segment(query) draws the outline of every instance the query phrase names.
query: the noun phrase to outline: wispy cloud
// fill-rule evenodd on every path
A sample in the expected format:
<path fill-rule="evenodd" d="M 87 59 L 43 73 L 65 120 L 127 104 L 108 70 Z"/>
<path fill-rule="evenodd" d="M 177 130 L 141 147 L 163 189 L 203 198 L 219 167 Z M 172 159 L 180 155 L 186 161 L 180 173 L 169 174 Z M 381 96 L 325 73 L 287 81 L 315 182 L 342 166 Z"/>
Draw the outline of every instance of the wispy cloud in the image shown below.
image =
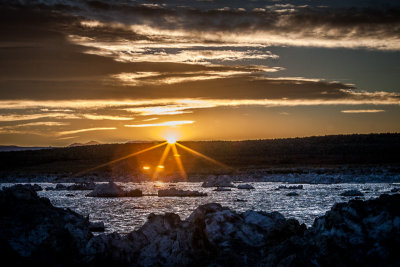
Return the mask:
<path fill-rule="evenodd" d="M 79 118 L 78 116 L 73 114 L 59 113 L 40 113 L 36 114 L 20 114 L 22 115 L 16 114 L 4 115 L 0 115 L 0 121 L 6 122 L 11 121 L 18 121 L 33 120 L 46 118 L 67 119 L 75 119 Z"/>
<path fill-rule="evenodd" d="M 66 131 L 59 132 L 56 134 L 61 136 L 63 135 L 67 135 L 79 133 L 93 131 L 113 130 L 114 130 L 118 129 L 114 127 L 99 127 L 95 128 L 89 128 L 81 129 Z"/>
<path fill-rule="evenodd" d="M 158 123 L 150 124 L 145 124 L 127 125 L 123 125 L 126 127 L 135 127 L 139 128 L 144 127 L 154 127 L 171 126 L 178 126 L 186 124 L 191 124 L 195 122 L 196 121 L 186 120 L 184 121 L 170 121 Z"/>
<path fill-rule="evenodd" d="M 135 118 L 131 117 L 124 117 L 118 116 L 102 115 L 84 114 L 81 116 L 83 117 L 90 120 L 108 120 L 123 121 L 132 120 Z"/>
<path fill-rule="evenodd" d="M 343 110 L 340 112 L 345 113 L 349 113 L 353 114 L 362 113 L 378 113 L 385 112 L 385 110 L 377 109 L 359 109 L 357 110 Z"/>
<path fill-rule="evenodd" d="M 157 118 L 150 118 L 146 119 L 141 120 L 143 121 L 153 121 L 159 119 Z"/>

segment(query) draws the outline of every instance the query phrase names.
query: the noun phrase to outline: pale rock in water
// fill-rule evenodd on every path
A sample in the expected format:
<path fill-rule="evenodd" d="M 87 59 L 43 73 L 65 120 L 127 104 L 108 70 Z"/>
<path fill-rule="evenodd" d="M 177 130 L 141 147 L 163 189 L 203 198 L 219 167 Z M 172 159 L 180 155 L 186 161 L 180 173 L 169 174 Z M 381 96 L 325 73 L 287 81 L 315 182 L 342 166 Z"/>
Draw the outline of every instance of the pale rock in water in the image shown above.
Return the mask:
<path fill-rule="evenodd" d="M 138 189 L 136 189 L 128 191 L 124 191 L 123 189 L 113 182 L 109 182 L 108 184 L 102 184 L 96 185 L 96 186 L 93 191 L 86 195 L 89 197 L 141 197 L 142 195 L 142 191 Z"/>

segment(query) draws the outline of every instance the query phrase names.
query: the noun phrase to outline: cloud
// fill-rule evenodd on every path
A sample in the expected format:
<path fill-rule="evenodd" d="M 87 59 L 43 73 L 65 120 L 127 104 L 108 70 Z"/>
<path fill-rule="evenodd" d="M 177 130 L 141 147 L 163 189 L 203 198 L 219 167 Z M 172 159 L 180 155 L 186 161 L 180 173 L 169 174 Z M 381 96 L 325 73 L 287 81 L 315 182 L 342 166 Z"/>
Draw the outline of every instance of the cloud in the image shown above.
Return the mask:
<path fill-rule="evenodd" d="M 132 120 L 135 118 L 131 117 L 124 117 L 118 116 L 102 115 L 84 114 L 81 116 L 83 117 L 90 120 L 108 120 L 123 121 Z"/>
<path fill-rule="evenodd" d="M 59 132 L 56 134 L 61 136 L 64 135 L 68 135 L 78 133 L 93 131 L 98 131 L 111 130 L 115 130 L 118 128 L 112 127 L 99 127 L 95 128 L 89 128 L 81 129 L 66 131 Z"/>
<path fill-rule="evenodd" d="M 142 120 L 143 121 L 153 121 L 159 119 L 157 118 L 151 118 Z"/>
<path fill-rule="evenodd" d="M 364 113 L 378 113 L 385 112 L 385 110 L 377 109 L 362 109 L 364 110 L 359 109 L 357 110 L 341 110 L 342 113 L 349 113 L 353 114 Z"/>
<path fill-rule="evenodd" d="M 123 125 L 126 127 L 135 127 L 139 128 L 146 127 L 155 127 L 172 126 L 178 126 L 186 124 L 191 124 L 195 122 L 196 121 L 185 120 L 187 121 L 170 121 L 158 123 L 150 124 L 145 124 L 127 125 Z"/>
<path fill-rule="evenodd" d="M 65 119 L 75 119 L 79 118 L 78 116 L 73 114 L 59 113 L 39 113 L 37 114 L 20 114 L 1 115 L 0 113 L 0 122 L 7 122 L 18 121 L 33 120 L 46 118 Z M 4 105 L 3 108 L 5 107 Z"/>
<path fill-rule="evenodd" d="M 158 8 L 131 5 L 123 7 L 117 4 L 108 4 L 107 9 L 109 16 L 99 16 L 95 14 L 103 14 L 105 7 L 91 6 L 91 17 L 96 21 L 91 23 L 85 22 L 92 28 L 97 26 L 104 28 L 123 28 L 139 35 L 146 36 L 150 40 L 165 42 L 178 39 L 188 41 L 196 40 L 203 42 L 259 43 L 273 45 L 313 46 L 320 47 L 342 47 L 353 48 L 360 47 L 376 49 L 400 50 L 398 31 L 400 23 L 399 8 L 384 5 L 366 8 L 361 7 L 343 8 L 336 8 L 305 6 L 278 6 L 266 8 L 258 7 L 247 10 L 226 8 L 222 9 L 203 9 L 192 7 L 179 7 L 173 6 Z M 95 22 L 102 17 L 102 21 Z"/>

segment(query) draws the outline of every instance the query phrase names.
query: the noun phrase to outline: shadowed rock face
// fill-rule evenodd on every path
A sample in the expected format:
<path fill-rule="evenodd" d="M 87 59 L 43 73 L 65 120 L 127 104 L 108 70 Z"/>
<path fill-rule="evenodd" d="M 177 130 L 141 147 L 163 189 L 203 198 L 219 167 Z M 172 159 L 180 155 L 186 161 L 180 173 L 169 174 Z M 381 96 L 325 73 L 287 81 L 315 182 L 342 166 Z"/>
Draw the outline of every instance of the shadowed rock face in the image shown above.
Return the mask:
<path fill-rule="evenodd" d="M 75 264 L 83 261 L 85 256 L 83 253 L 87 242 L 93 237 L 89 230 L 89 221 L 82 216 L 72 211 L 54 207 L 47 198 L 41 198 L 37 195 L 33 186 L 25 185 L 17 185 L 10 188 L 6 188 L 0 191 L 0 253 L 14 265 L 29 263 L 34 263 L 51 265 L 55 265 L 60 262 L 64 265 Z"/>
<path fill-rule="evenodd" d="M 377 199 L 364 201 L 360 200 L 352 200 L 347 203 L 341 203 L 334 205 L 332 209 L 323 216 L 316 219 L 310 231 L 312 238 L 310 243 L 310 247 L 316 249 L 315 256 L 319 263 L 326 265 L 337 265 L 342 261 L 354 266 L 361 264 L 365 266 L 399 266 L 400 260 L 398 248 L 400 247 L 400 194 L 390 196 L 388 195 L 382 195 Z"/>
<path fill-rule="evenodd" d="M 295 219 L 286 219 L 278 212 L 271 213 L 251 211 L 238 213 L 215 203 L 200 206 L 183 222 L 178 215 L 171 213 L 160 215 L 149 214 L 148 220 L 140 229 L 124 236 L 114 233 L 106 235 L 93 236 L 89 230 L 89 222 L 81 216 L 71 211 L 53 207 L 47 199 L 39 198 L 33 188 L 14 186 L 0 192 L 0 202 L 2 213 L 0 219 L 0 242 L 3 258 L 18 263 L 57 264 L 61 266 L 73 264 L 95 266 L 115 265 L 130 266 L 200 266 L 208 265 L 225 266 L 292 266 L 383 265 L 396 265 L 400 263 L 396 250 L 400 245 L 400 195 L 383 195 L 378 199 L 366 201 L 354 200 L 347 203 L 336 204 L 326 215 L 316 219 L 314 225 L 308 230 Z"/>

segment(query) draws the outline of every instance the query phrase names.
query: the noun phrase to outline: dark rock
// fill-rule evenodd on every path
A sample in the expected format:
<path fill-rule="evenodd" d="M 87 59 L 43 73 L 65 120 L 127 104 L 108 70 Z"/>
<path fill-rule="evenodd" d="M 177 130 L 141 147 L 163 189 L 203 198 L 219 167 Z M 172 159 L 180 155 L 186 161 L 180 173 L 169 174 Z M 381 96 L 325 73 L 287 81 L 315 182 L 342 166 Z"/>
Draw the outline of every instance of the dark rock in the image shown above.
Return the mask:
<path fill-rule="evenodd" d="M 67 190 L 67 186 L 62 184 L 57 184 L 54 190 L 61 190 L 59 191 Z"/>
<path fill-rule="evenodd" d="M 15 266 L 43 264 L 47 266 L 71 266 L 82 262 L 86 256 L 85 253 L 85 248 L 92 235 L 88 229 L 89 223 L 83 216 L 69 210 L 53 207 L 48 199 L 39 197 L 35 191 L 33 186 L 23 185 L 15 185 L 15 186 L 3 189 L 0 193 L 0 208 L 1 212 L 0 223 L 0 245 L 2 258 L 6 257 L 4 262 L 8 262 Z"/>
<path fill-rule="evenodd" d="M 224 191 L 232 191 L 230 188 L 218 187 L 212 191 L 221 191 L 219 192 Z"/>
<path fill-rule="evenodd" d="M 310 231 L 310 237 L 307 250 L 313 254 L 307 256 L 317 265 L 326 266 L 326 265 L 333 266 L 343 265 L 352 266 L 399 266 L 400 262 L 398 255 L 398 247 L 400 247 L 400 194 L 394 195 L 382 195 L 377 199 L 364 201 L 360 200 L 352 200 L 347 203 L 343 203 L 335 204 L 334 207 L 323 216 L 316 219 Z"/>
<path fill-rule="evenodd" d="M 241 184 L 236 187 L 239 189 L 243 189 L 250 190 L 255 189 L 252 185 L 248 184 Z"/>
<path fill-rule="evenodd" d="M 105 231 L 105 227 L 103 222 L 90 222 L 89 226 L 89 230 L 92 232 L 103 232 Z"/>
<path fill-rule="evenodd" d="M 364 194 L 358 190 L 354 189 L 350 190 L 349 190 L 342 192 L 344 193 L 339 194 L 342 196 L 364 196 Z"/>
<path fill-rule="evenodd" d="M 296 192 L 290 192 L 285 195 L 287 196 L 298 196 L 300 195 Z"/>
<path fill-rule="evenodd" d="M 76 195 L 72 194 L 66 194 L 67 197 L 74 197 Z"/>
<path fill-rule="evenodd" d="M 35 184 L 32 186 L 35 191 L 41 191 L 44 189 L 42 187 L 37 184 Z"/>
<path fill-rule="evenodd" d="M 196 191 L 184 190 L 180 190 L 173 188 L 169 188 L 171 189 L 158 190 L 158 196 L 161 197 L 171 197 L 175 196 L 180 197 L 200 197 L 207 196 L 207 194 L 202 192 Z"/>
<path fill-rule="evenodd" d="M 389 191 L 393 193 L 400 192 L 400 188 L 393 188 Z"/>

